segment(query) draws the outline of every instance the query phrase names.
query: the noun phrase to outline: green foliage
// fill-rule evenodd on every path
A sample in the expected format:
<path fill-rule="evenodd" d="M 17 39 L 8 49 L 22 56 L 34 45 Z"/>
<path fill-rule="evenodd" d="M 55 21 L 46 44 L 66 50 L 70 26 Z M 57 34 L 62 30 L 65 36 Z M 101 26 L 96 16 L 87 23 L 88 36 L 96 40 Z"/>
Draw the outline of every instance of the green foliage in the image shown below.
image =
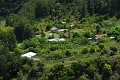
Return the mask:
<path fill-rule="evenodd" d="M 35 10 L 36 4 L 38 1 L 37 0 L 35 1 L 31 0 L 23 4 L 22 8 L 18 11 L 18 15 L 25 17 L 30 20 L 31 23 L 32 21 L 32 24 L 35 19 Z"/>
<path fill-rule="evenodd" d="M 108 37 L 104 37 L 100 38 L 100 42 L 99 40 L 100 43 L 110 42 L 110 38 Z"/>
<path fill-rule="evenodd" d="M 18 22 L 17 26 L 14 28 L 14 30 L 17 40 L 19 41 L 31 38 L 34 36 L 34 31 L 33 30 L 30 22 L 29 19 L 28 19 L 24 17 L 22 17 Z"/>
<path fill-rule="evenodd" d="M 16 27 L 18 23 L 20 16 L 16 14 L 11 14 L 13 13 L 9 14 L 6 18 L 6 22 L 7 26 Z"/>
<path fill-rule="evenodd" d="M 44 0 L 40 0 L 42 1 L 38 1 L 37 5 L 36 3 L 35 13 L 36 19 L 40 19 L 39 18 L 47 16 L 50 12 L 50 7 L 54 2 L 55 1 Z"/>
<path fill-rule="evenodd" d="M 84 1 L 82 7 L 81 15 L 83 15 L 80 17 L 85 17 L 87 13 L 87 5 L 85 0 Z"/>
<path fill-rule="evenodd" d="M 80 37 L 80 34 L 76 32 L 74 33 L 73 34 L 73 38 L 78 37 Z"/>
<path fill-rule="evenodd" d="M 105 45 L 101 43 L 100 42 L 99 47 L 100 49 L 104 49 L 105 47 Z"/>
<path fill-rule="evenodd" d="M 78 78 L 80 78 L 78 77 L 82 75 L 84 71 L 84 66 L 80 63 L 76 62 L 71 64 L 71 68 L 74 72 L 75 77 Z"/>
<path fill-rule="evenodd" d="M 0 78 L 3 78 L 3 80 L 20 80 L 24 79 L 29 80 L 82 80 L 101 80 L 118 79 L 120 75 L 119 54 L 116 56 L 103 55 L 109 52 L 106 49 L 111 49 L 110 50 L 112 54 L 119 52 L 119 46 L 120 26 L 115 26 L 120 24 L 117 21 L 118 18 L 119 20 L 120 10 L 119 6 L 120 2 L 119 0 L 61 0 L 24 0 L 19 1 L 9 0 L 1 0 L 0 5 L 0 21 L 5 19 L 6 24 L 0 26 L 1 29 L 0 32 Z M 48 42 L 46 35 L 52 27 L 57 27 L 61 29 L 64 28 L 69 30 L 62 33 L 58 33 L 51 37 L 52 38 L 57 37 L 64 34 L 70 34 L 70 38 L 66 38 L 66 41 L 62 42 Z M 110 41 L 109 37 L 104 37 L 100 38 L 99 43 L 93 43 L 93 40 L 89 41 L 87 38 L 93 37 L 96 33 L 98 34 L 105 33 L 109 36 L 114 36 L 116 41 Z M 37 53 L 36 57 L 41 60 L 35 61 L 26 57 L 21 58 L 21 54 L 30 51 Z M 38 34 L 42 35 L 41 37 L 33 38 L 35 36 L 35 32 Z M 17 45 L 16 37 L 19 42 L 23 42 Z M 95 52 L 97 47 L 99 47 L 99 51 Z M 86 54 L 90 52 L 96 54 Z M 82 54 L 78 54 L 80 50 Z M 110 18 L 114 16 L 114 18 Z M 73 25 L 72 27 L 69 25 Z M 109 48 L 109 46 L 113 46 L 111 47 Z M 94 46 L 90 45 L 93 44 Z M 79 60 L 79 62 L 76 61 Z M 58 64 L 61 63 L 63 64 Z"/>
<path fill-rule="evenodd" d="M 19 0 L 21 1 L 17 0 L 13 1 L 15 0 L 2 0 L 0 4 L 1 8 L 0 9 L 0 16 L 1 16 L 5 17 L 11 13 L 16 13 L 20 10 L 23 3 L 27 2 L 27 0 Z"/>
<path fill-rule="evenodd" d="M 22 53 L 23 53 L 21 49 L 17 48 L 14 50 L 15 57 L 16 56 L 20 57 Z"/>
<path fill-rule="evenodd" d="M 89 12 L 91 16 L 92 15 L 94 14 L 94 5 L 93 0 L 88 0 L 87 4 L 88 6 L 87 5 L 88 10 L 88 14 Z"/>
<path fill-rule="evenodd" d="M 42 72 L 43 72 L 44 68 L 44 64 L 40 62 L 37 64 L 37 66 L 39 71 Z"/>
<path fill-rule="evenodd" d="M 116 47 L 110 47 L 110 50 L 113 50 L 113 52 L 117 52 L 118 51 Z"/>
<path fill-rule="evenodd" d="M 29 71 L 31 67 L 27 64 L 23 65 L 22 66 L 22 72 L 23 74 L 27 74 Z"/>
<path fill-rule="evenodd" d="M 111 53 L 110 51 L 110 55 L 113 55 L 117 53 L 118 49 L 115 47 L 110 47 Z"/>
<path fill-rule="evenodd" d="M 87 38 L 91 38 L 93 34 L 91 31 L 89 32 L 87 32 L 83 33 L 83 37 L 84 36 Z"/>
<path fill-rule="evenodd" d="M 58 52 L 55 52 L 51 55 L 53 55 L 53 58 L 57 59 L 61 59 L 62 57 L 62 53 L 60 52 L 56 53 Z"/>
<path fill-rule="evenodd" d="M 57 79 L 58 79 L 63 75 L 61 75 L 63 68 L 64 70 L 64 65 L 60 64 L 56 64 L 52 69 L 51 67 L 51 71 L 50 69 L 51 73 L 48 73 L 48 80 L 54 79 L 52 80 Z"/>
<path fill-rule="evenodd" d="M 66 50 L 65 54 L 67 57 L 71 56 L 71 50 Z"/>
<path fill-rule="evenodd" d="M 82 80 L 89 80 L 88 77 L 88 75 L 84 73 L 82 76 L 81 75 L 79 79 Z"/>
<path fill-rule="evenodd" d="M 74 44 L 84 45 L 89 44 L 89 40 L 87 38 L 83 37 L 78 37 L 80 38 L 77 37 L 75 38 L 72 39 L 72 40 Z"/>
<path fill-rule="evenodd" d="M 6 71 L 6 66 L 7 68 L 6 64 L 7 66 L 6 62 L 7 64 L 7 60 L 5 56 L 6 55 L 0 55 L 0 72 L 1 70 L 0 76 L 3 76 L 4 75 Z"/>
<path fill-rule="evenodd" d="M 112 72 L 112 70 L 111 65 L 107 64 L 105 64 L 103 68 L 103 70 L 107 73 L 111 74 Z"/>
<path fill-rule="evenodd" d="M 97 73 L 97 69 L 92 65 L 90 65 L 86 70 L 86 74 L 88 74 L 92 80 L 93 79 L 94 79 L 95 74 Z"/>
<path fill-rule="evenodd" d="M 11 30 L 9 30 L 7 34 L 8 34 L 7 37 L 8 41 L 7 44 L 9 45 L 7 45 L 10 51 L 13 51 L 17 46 L 16 36 L 15 35 L 13 31 Z"/>
<path fill-rule="evenodd" d="M 97 25 L 96 28 L 96 33 L 101 33 L 101 29 L 100 25 Z"/>
<path fill-rule="evenodd" d="M 17 80 L 19 80 L 23 79 L 23 75 L 22 71 L 18 71 L 20 72 L 17 72 L 18 78 L 17 76 Z"/>
<path fill-rule="evenodd" d="M 88 48 L 83 48 L 82 50 L 82 54 L 85 54 L 89 52 Z"/>
<path fill-rule="evenodd" d="M 22 43 L 22 48 L 25 49 L 32 47 L 34 48 L 40 45 L 40 42 L 37 41 L 37 39 L 32 39 L 28 40 L 24 40 L 23 45 Z"/>
<path fill-rule="evenodd" d="M 4 45 L 11 51 L 12 51 L 16 48 L 17 44 L 16 37 L 13 31 L 14 30 L 9 30 L 6 32 L 5 32 L 1 30 L 0 31 L 0 38 L 3 44 Z"/>
<path fill-rule="evenodd" d="M 106 49 L 102 49 L 101 54 L 101 55 L 108 54 L 107 50 Z"/>
<path fill-rule="evenodd" d="M 90 53 L 95 53 L 96 51 L 95 47 L 91 47 L 90 49 Z"/>

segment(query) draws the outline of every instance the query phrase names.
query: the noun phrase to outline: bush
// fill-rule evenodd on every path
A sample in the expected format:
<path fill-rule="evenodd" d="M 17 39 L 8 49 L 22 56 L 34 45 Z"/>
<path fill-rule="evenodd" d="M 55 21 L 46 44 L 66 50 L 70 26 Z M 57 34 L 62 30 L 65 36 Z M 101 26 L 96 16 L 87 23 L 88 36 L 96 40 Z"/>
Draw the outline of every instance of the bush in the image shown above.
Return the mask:
<path fill-rule="evenodd" d="M 90 32 L 86 32 L 82 35 L 85 36 L 87 38 L 88 38 L 92 37 L 93 33 L 89 31 Z"/>
<path fill-rule="evenodd" d="M 82 50 L 82 54 L 85 54 L 89 52 L 88 48 L 83 48 Z"/>
<path fill-rule="evenodd" d="M 107 64 L 105 64 L 103 68 L 104 72 L 111 74 L 112 73 L 112 69 L 111 65 Z"/>
<path fill-rule="evenodd" d="M 112 52 L 117 52 L 117 48 L 115 47 L 110 47 L 110 50 L 114 51 Z"/>
<path fill-rule="evenodd" d="M 94 47 L 91 47 L 90 49 L 90 53 L 95 53 L 95 51 L 96 51 Z"/>
<path fill-rule="evenodd" d="M 62 57 L 61 53 L 58 53 L 54 52 L 53 57 L 56 59 L 61 59 Z"/>
<path fill-rule="evenodd" d="M 107 54 L 107 53 L 106 49 L 104 49 L 101 51 L 101 55 L 106 54 Z"/>
<path fill-rule="evenodd" d="M 65 54 L 67 58 L 68 57 L 71 56 L 71 51 L 70 50 L 66 50 Z"/>
<path fill-rule="evenodd" d="M 120 38 L 116 38 L 116 41 L 119 42 L 120 42 Z"/>
<path fill-rule="evenodd" d="M 99 48 L 101 49 L 104 49 L 105 47 L 105 45 L 103 44 L 99 44 Z"/>
<path fill-rule="evenodd" d="M 111 41 L 110 40 L 110 38 L 108 37 L 104 37 L 100 38 L 100 41 L 98 42 L 103 43 Z"/>
<path fill-rule="evenodd" d="M 111 53 L 110 51 L 110 55 L 112 55 L 116 54 L 117 50 L 117 48 L 115 47 L 110 47 Z"/>

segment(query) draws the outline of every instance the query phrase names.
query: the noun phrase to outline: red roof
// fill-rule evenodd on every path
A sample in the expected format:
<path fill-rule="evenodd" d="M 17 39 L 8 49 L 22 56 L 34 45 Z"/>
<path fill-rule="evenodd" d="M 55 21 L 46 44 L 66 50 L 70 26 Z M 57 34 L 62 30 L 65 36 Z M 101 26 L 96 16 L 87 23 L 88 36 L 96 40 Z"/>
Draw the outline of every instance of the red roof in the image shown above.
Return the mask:
<path fill-rule="evenodd" d="M 49 30 L 53 31 L 57 29 L 58 28 L 52 28 Z"/>
<path fill-rule="evenodd" d="M 97 34 L 94 36 L 107 36 L 107 34 Z"/>
<path fill-rule="evenodd" d="M 96 34 L 95 37 L 98 38 L 107 36 L 107 34 Z"/>

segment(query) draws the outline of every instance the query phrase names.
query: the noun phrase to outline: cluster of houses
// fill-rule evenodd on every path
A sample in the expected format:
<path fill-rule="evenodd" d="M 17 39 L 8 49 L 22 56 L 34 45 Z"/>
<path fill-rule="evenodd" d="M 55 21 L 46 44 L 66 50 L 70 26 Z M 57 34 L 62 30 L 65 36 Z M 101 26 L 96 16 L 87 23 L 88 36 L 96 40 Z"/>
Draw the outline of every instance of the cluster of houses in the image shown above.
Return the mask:
<path fill-rule="evenodd" d="M 92 41 L 98 42 L 100 38 L 104 37 L 108 37 L 108 35 L 106 34 L 96 34 L 96 36 L 95 34 L 93 38 L 87 38 L 90 40 L 94 40 Z M 110 39 L 114 39 L 116 37 L 109 37 Z"/>
<path fill-rule="evenodd" d="M 56 33 L 63 32 L 69 29 L 62 29 L 56 28 L 52 28 L 49 30 L 53 33 Z"/>
<path fill-rule="evenodd" d="M 99 39 L 103 37 L 107 37 L 107 34 L 96 34 L 95 36 L 95 40 Z M 116 37 L 109 37 L 110 39 L 114 39 Z"/>
<path fill-rule="evenodd" d="M 106 34 L 96 34 L 95 37 L 95 39 L 98 39 L 102 37 L 106 37 L 108 35 Z"/>
<path fill-rule="evenodd" d="M 51 42 L 54 41 L 65 41 L 65 39 L 70 37 L 70 34 L 64 34 L 60 36 L 60 38 L 49 39 L 47 40 Z M 89 40 L 94 39 L 96 41 L 103 37 L 107 37 L 109 35 L 105 34 L 97 34 L 93 36 L 95 37 L 93 38 L 88 38 Z M 56 28 L 52 28 L 50 29 L 51 33 L 51 34 L 56 33 L 64 32 L 64 31 L 68 29 L 62 29 Z M 114 37 L 110 37 L 110 39 L 114 39 Z"/>
<path fill-rule="evenodd" d="M 48 39 L 49 42 L 60 41 L 65 41 L 67 39 L 64 39 L 69 37 L 69 35 L 67 34 L 65 34 L 63 35 L 58 38 Z M 58 33 L 63 32 L 69 30 L 67 29 L 62 29 L 56 28 L 52 28 L 50 29 L 51 33 L 50 32 L 49 36 L 53 36 L 54 33 Z"/>

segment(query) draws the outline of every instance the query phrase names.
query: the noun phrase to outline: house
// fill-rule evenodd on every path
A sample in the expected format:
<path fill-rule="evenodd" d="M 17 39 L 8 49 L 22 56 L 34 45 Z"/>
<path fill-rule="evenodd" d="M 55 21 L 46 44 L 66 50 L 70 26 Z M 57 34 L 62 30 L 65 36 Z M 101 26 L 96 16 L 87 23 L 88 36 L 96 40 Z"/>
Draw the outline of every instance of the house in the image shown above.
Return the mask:
<path fill-rule="evenodd" d="M 110 37 L 110 39 L 114 39 L 116 37 Z"/>
<path fill-rule="evenodd" d="M 67 23 L 63 21 L 62 23 L 64 24 Z"/>
<path fill-rule="evenodd" d="M 59 32 L 63 32 L 69 30 L 67 29 L 59 29 Z"/>
<path fill-rule="evenodd" d="M 37 54 L 33 52 L 30 52 L 26 53 L 20 56 L 22 57 L 26 57 L 30 58 L 36 55 Z"/>
<path fill-rule="evenodd" d="M 96 34 L 95 37 L 95 39 L 98 39 L 102 37 L 106 37 L 108 35 L 106 34 Z"/>
<path fill-rule="evenodd" d="M 53 42 L 60 41 L 65 41 L 65 39 L 63 38 L 55 38 L 51 39 L 48 39 L 49 42 Z"/>
<path fill-rule="evenodd" d="M 60 29 L 58 28 L 52 28 L 49 30 L 53 33 L 58 33 Z"/>

